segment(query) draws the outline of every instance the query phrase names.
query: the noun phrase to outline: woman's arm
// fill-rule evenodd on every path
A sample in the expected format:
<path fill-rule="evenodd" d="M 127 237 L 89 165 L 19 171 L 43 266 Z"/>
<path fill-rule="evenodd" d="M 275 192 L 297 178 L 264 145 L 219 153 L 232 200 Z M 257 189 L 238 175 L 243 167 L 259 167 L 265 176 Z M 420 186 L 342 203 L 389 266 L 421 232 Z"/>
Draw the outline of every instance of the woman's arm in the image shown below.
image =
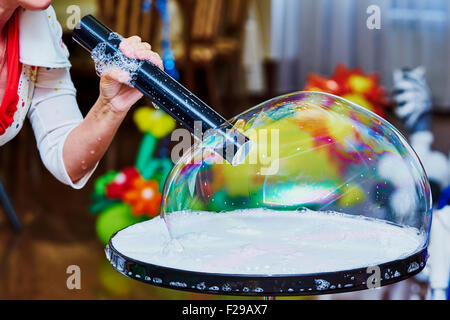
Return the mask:
<path fill-rule="evenodd" d="M 70 178 L 74 183 L 85 177 L 88 173 L 92 171 L 103 156 L 110 145 L 119 127 L 129 110 L 142 96 L 139 91 L 126 85 L 129 79 L 129 73 L 116 69 L 112 69 L 109 73 L 102 76 L 100 84 L 100 95 L 97 101 L 83 121 L 75 128 L 70 133 L 65 141 L 63 149 L 63 159 L 66 171 Z M 163 69 L 161 58 L 157 54 L 151 51 L 151 46 L 146 43 L 142 43 L 140 38 L 135 36 L 122 41 L 120 48 L 125 55 L 129 58 L 136 58 L 142 60 L 149 60 Z"/>

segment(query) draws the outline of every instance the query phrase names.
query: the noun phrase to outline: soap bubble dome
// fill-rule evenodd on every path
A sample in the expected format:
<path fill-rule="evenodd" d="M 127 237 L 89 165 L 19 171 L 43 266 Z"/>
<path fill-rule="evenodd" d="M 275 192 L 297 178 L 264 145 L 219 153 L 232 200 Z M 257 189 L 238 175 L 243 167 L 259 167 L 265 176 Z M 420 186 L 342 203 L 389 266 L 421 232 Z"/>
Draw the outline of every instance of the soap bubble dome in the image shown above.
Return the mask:
<path fill-rule="evenodd" d="M 106 248 L 107 256 L 118 271 L 137 280 L 160 286 L 205 293 L 251 295 L 308 295 L 366 289 L 378 283 L 382 286 L 399 281 L 418 273 L 425 267 L 431 218 L 431 194 L 428 181 L 420 161 L 403 136 L 389 123 L 371 112 L 344 99 L 328 94 L 313 92 L 299 92 L 270 100 L 243 113 L 230 120 L 234 129 L 245 134 L 252 142 L 251 151 L 242 162 L 228 164 L 217 151 L 224 138 L 213 133 L 194 145 L 178 162 L 167 179 L 162 198 L 161 219 L 156 219 L 132 226 L 117 233 Z M 370 278 L 373 270 L 380 271 Z"/>
<path fill-rule="evenodd" d="M 259 250 L 262 245 L 270 256 L 269 243 L 275 252 L 285 245 L 304 242 L 305 247 L 315 245 L 304 252 L 317 252 L 317 246 L 321 246 L 321 255 L 331 257 L 346 256 L 342 251 L 352 251 L 361 257 L 366 254 L 375 260 L 366 263 L 379 263 L 387 259 L 395 260 L 426 248 L 431 218 L 431 200 L 429 184 L 421 163 L 403 136 L 389 123 L 373 113 L 344 99 L 328 94 L 312 92 L 299 92 L 274 99 L 257 106 L 235 117 L 230 122 L 253 141 L 253 148 L 245 161 L 238 165 L 229 164 L 211 148 L 207 138 L 198 143 L 179 161 L 168 178 L 163 197 L 162 214 L 171 236 L 189 253 L 197 240 L 205 247 L 216 245 L 221 248 L 224 242 L 228 243 L 242 239 L 242 243 L 235 243 L 240 249 Z M 314 269 L 328 266 L 322 264 L 318 256 Z M 256 266 L 248 272 L 257 272 L 261 266 Z M 264 256 L 265 252 L 252 252 L 257 256 Z M 358 264 L 340 267 L 360 267 Z"/>

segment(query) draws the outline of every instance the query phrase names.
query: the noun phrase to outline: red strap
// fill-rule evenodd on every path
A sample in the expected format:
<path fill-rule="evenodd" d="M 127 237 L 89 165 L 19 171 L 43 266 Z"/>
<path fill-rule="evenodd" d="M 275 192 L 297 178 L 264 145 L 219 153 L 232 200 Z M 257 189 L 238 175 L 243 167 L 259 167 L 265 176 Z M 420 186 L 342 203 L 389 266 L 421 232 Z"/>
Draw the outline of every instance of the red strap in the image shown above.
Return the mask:
<path fill-rule="evenodd" d="M 8 61 L 7 66 L 8 70 L 7 85 L 2 103 L 0 107 L 0 135 L 3 135 L 8 127 L 14 122 L 14 115 L 17 109 L 17 105 L 19 100 L 18 89 L 22 67 L 19 58 L 19 18 L 18 13 L 18 9 L 11 18 L 7 26 L 7 57 Z"/>

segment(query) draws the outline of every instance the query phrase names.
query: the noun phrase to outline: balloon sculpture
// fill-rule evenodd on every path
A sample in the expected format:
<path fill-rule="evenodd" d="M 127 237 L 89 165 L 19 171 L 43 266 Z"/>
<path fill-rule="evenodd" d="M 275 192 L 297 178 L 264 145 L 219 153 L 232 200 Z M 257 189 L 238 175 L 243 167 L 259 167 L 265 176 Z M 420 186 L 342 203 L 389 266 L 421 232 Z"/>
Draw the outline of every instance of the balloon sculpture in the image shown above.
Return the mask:
<path fill-rule="evenodd" d="M 176 128 L 176 122 L 162 111 L 153 109 L 149 107 L 142 107 L 134 113 L 134 120 L 138 128 L 144 135 L 138 154 L 135 166 L 126 168 L 119 172 L 111 171 L 101 177 L 96 181 L 93 196 L 93 203 L 89 211 L 99 214 L 96 227 L 98 236 L 103 243 L 107 243 L 112 234 L 130 225 L 159 216 L 162 189 L 166 178 L 172 169 L 172 162 L 167 156 L 168 148 L 163 148 L 159 157 L 153 157 L 159 140 L 165 137 Z"/>
<path fill-rule="evenodd" d="M 339 96 L 359 105 L 383 117 L 385 116 L 384 109 L 390 105 L 391 103 L 386 91 L 380 84 L 379 78 L 378 74 L 365 74 L 361 68 L 351 69 L 343 64 L 339 64 L 331 77 L 324 77 L 314 73 L 309 74 L 307 83 L 303 91 L 315 91 L 329 93 Z M 301 125 L 306 132 L 319 130 L 322 132 L 321 136 L 332 136 L 336 138 L 336 144 L 342 143 L 345 138 L 352 130 L 348 123 L 342 122 L 340 123 L 327 121 L 327 119 L 323 119 L 319 122 L 312 122 L 313 119 L 317 120 L 323 118 L 323 115 L 315 114 L 312 119 L 304 119 L 305 123 Z M 342 195 L 338 202 L 341 206 L 346 207 L 354 206 L 364 201 L 364 194 L 360 186 L 355 184 L 351 184 L 344 188 Z M 326 166 L 317 166 L 320 168 L 325 167 L 329 168 L 333 167 L 333 161 L 330 160 Z M 345 170 L 345 168 L 341 168 L 338 170 Z M 335 155 L 340 155 L 336 152 Z"/>
<path fill-rule="evenodd" d="M 450 237 L 450 160 L 447 155 L 433 149 L 433 144 L 435 137 L 431 130 L 433 105 L 431 91 L 426 78 L 426 68 L 418 67 L 414 69 L 400 69 L 394 71 L 394 95 L 393 99 L 396 103 L 395 113 L 402 121 L 408 131 L 411 144 L 421 160 L 429 179 L 434 202 L 433 221 L 431 229 L 429 251 L 429 261 L 424 271 L 417 276 L 420 280 L 429 282 L 429 298 L 437 300 L 450 299 L 450 249 L 448 245 Z M 405 201 L 394 193 L 391 202 L 392 206 L 405 207 Z M 399 185 L 402 181 L 392 181 Z"/>
<path fill-rule="evenodd" d="M 362 69 L 358 68 L 352 70 L 340 63 L 336 68 L 332 77 L 328 78 L 312 73 L 308 77 L 308 81 L 304 90 L 307 91 L 316 91 L 329 93 L 340 96 L 372 111 L 383 117 L 384 117 L 384 110 L 390 103 L 385 90 L 379 83 L 379 76 L 376 74 L 365 74 Z"/>

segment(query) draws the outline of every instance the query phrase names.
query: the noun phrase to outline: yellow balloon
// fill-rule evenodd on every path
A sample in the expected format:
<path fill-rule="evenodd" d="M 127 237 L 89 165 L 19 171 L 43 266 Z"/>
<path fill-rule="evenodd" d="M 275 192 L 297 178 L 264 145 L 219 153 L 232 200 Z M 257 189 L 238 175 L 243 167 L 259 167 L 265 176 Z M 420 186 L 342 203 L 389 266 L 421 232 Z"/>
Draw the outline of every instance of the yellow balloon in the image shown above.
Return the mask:
<path fill-rule="evenodd" d="M 373 84 L 372 80 L 369 78 L 359 75 L 351 75 L 349 79 L 349 85 L 353 92 L 360 93 L 364 93 L 368 91 L 372 88 Z"/>
<path fill-rule="evenodd" d="M 135 111 L 134 116 L 134 120 L 136 125 L 140 131 L 146 133 L 150 133 L 158 139 L 162 138 L 166 136 L 176 128 L 176 124 L 175 120 L 164 112 L 160 110 L 155 110 L 147 106 L 144 106 Z"/>

